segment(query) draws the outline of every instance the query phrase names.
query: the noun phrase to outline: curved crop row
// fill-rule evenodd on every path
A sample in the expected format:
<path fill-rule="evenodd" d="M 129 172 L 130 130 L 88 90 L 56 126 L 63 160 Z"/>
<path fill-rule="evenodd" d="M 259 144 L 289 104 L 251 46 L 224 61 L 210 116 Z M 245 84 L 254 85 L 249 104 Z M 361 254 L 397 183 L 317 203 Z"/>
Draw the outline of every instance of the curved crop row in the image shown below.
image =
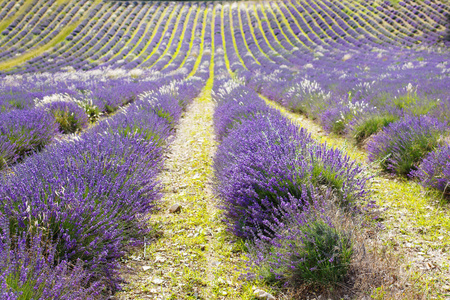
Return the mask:
<path fill-rule="evenodd" d="M 6 36 L 11 38 L 9 40 L 3 39 L 1 47 L 7 51 L 2 51 L 0 62 L 21 53 L 17 51 L 25 51 L 37 46 L 42 45 L 50 41 L 50 39 L 56 36 L 64 26 L 68 24 L 77 17 L 77 12 L 88 7 L 87 1 L 82 5 L 73 3 L 71 6 L 64 6 L 48 7 L 48 3 L 45 3 L 41 6 L 39 11 L 29 15 L 34 15 L 33 19 L 26 23 L 27 30 L 23 30 L 23 28 L 17 27 L 14 29 L 18 34 L 14 37 L 12 32 Z M 59 30 L 54 30 L 56 25 Z"/>
<path fill-rule="evenodd" d="M 107 66 L 125 68 L 148 67 L 160 70 L 169 68 L 167 64 L 186 60 L 186 52 L 195 40 L 189 32 L 182 34 L 185 29 L 196 31 L 207 15 L 206 3 L 162 4 L 137 2 L 136 4 L 115 2 L 98 3 L 89 1 L 65 3 L 54 2 L 50 7 L 55 7 L 48 16 L 43 14 L 49 6 L 43 1 L 38 1 L 39 6 L 26 6 L 37 13 L 31 19 L 26 11 L 10 24 L 11 32 L 6 32 L 0 41 L 4 50 L 0 59 L 5 62 L 12 60 L 14 55 L 28 47 L 33 50 L 45 45 L 66 25 L 73 21 L 78 22 L 76 28 L 50 51 L 39 53 L 20 67 L 3 73 L 57 71 L 67 67 L 78 69 L 102 68 Z M 426 1 L 420 4 L 401 2 L 395 7 L 387 3 L 346 1 L 342 2 L 318 0 L 269 3 L 237 3 L 228 8 L 226 2 L 223 21 L 226 30 L 232 30 L 236 51 L 245 64 L 272 65 L 292 64 L 297 65 L 305 49 L 324 49 L 328 51 L 345 47 L 347 50 L 366 51 L 381 47 L 415 47 L 422 43 L 428 44 L 437 42 L 445 29 L 445 15 L 449 10 L 439 2 Z M 19 30 L 24 26 L 34 28 L 27 33 Z M 181 34 L 184 40 L 178 39 Z"/>
<path fill-rule="evenodd" d="M 116 288 L 118 262 L 129 246 L 139 242 L 148 229 L 145 224 L 158 201 L 161 187 L 155 179 L 162 165 L 167 140 L 187 103 L 199 93 L 205 82 L 214 82 L 213 97 L 217 104 L 215 127 L 220 145 L 214 163 L 216 180 L 214 188 L 221 201 L 229 231 L 247 240 L 252 274 L 262 275 L 266 280 L 293 283 L 297 280 L 318 285 L 334 284 L 346 276 L 352 256 L 352 237 L 342 232 L 326 213 L 337 210 L 355 212 L 354 207 L 366 205 L 367 181 L 360 167 L 339 151 L 320 144 L 264 103 L 259 94 L 318 121 L 327 132 L 344 135 L 369 152 L 368 158 L 389 172 L 419 178 L 423 185 L 435 187 L 449 195 L 450 75 L 446 21 L 450 8 L 441 1 L 368 1 L 306 0 L 267 2 L 164 2 L 27 0 L 22 2 L 4 1 L 0 6 L 0 158 L 1 177 L 0 192 L 0 272 L 1 298 L 15 297 L 21 290 L 35 298 L 87 298 Z M 103 115 L 112 116 L 87 129 L 88 121 Z M 75 131 L 78 135 L 59 135 Z"/>

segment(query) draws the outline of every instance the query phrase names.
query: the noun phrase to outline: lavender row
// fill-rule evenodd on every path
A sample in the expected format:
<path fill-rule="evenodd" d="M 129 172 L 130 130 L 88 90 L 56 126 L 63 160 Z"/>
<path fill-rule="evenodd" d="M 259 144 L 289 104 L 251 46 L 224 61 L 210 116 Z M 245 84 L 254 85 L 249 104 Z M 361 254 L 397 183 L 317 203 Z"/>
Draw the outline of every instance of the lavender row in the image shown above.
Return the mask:
<path fill-rule="evenodd" d="M 269 186 L 276 183 L 284 185 L 279 187 L 280 192 L 285 191 L 285 195 L 298 196 L 302 194 L 302 188 L 306 188 L 304 192 L 320 181 L 333 191 L 341 196 L 336 196 L 342 205 L 355 205 L 359 201 L 364 200 L 366 193 L 366 178 L 358 178 L 362 170 L 337 150 L 328 149 L 325 145 L 316 144 L 304 130 L 300 130 L 283 117 L 276 109 L 269 108 L 255 92 L 242 86 L 232 80 L 218 80 L 214 88 L 214 98 L 218 105 L 215 115 L 215 128 L 218 138 L 221 142 L 215 162 L 215 169 L 219 184 L 217 191 L 224 201 L 239 201 L 232 193 L 243 194 L 240 200 L 252 202 L 259 189 L 266 190 L 263 186 Z M 231 178 L 231 174 L 247 164 L 256 164 L 271 165 L 268 161 L 276 160 L 275 165 L 286 166 L 276 172 L 276 182 L 266 180 L 259 183 L 260 189 L 255 186 L 249 190 L 243 187 L 237 188 L 225 187 L 226 183 L 243 184 L 243 178 Z M 231 226 L 237 235 L 245 236 L 242 224 L 246 224 L 242 220 Z M 271 172 L 270 168 L 260 166 L 255 169 L 254 175 L 261 171 L 260 175 L 264 177 L 265 172 Z M 247 208 L 248 205 L 238 205 L 237 210 L 259 211 Z M 271 200 L 277 202 L 277 197 L 263 200 L 264 196 L 258 197 L 262 202 Z M 236 162 L 242 150 L 244 161 Z M 233 216 L 241 218 L 242 214 L 236 212 Z M 267 125 L 262 125 L 261 130 L 257 129 L 259 122 Z M 277 153 L 282 151 L 278 154 L 270 157 L 269 152 Z M 315 168 L 320 168 L 311 174 L 308 172 Z M 250 218 L 249 224 L 258 220 Z M 244 126 L 247 122 L 256 126 Z M 285 178 L 287 182 L 279 181 L 280 178 Z M 248 231 L 259 226 L 250 226 Z M 333 183 L 327 180 L 333 181 L 334 176 L 337 181 Z M 259 214 L 267 215 L 260 210 Z M 264 152 L 269 151 L 266 158 Z M 296 166 L 293 170 L 289 165 Z M 338 182 L 340 177 L 344 182 Z M 267 146 L 261 148 L 262 143 Z M 306 180 L 302 186 L 302 179 Z M 289 182 L 295 179 L 300 181 Z M 254 155 L 253 159 L 249 158 Z"/>
<path fill-rule="evenodd" d="M 5 49 L 8 44 L 19 43 L 26 34 L 19 35 L 23 28 L 27 25 L 33 28 L 38 21 L 42 18 L 45 11 L 46 10 L 45 3 L 37 1 L 34 1 L 34 5 L 30 5 L 29 8 L 25 11 L 24 16 L 21 20 L 17 19 L 10 23 L 8 27 L 3 30 L 1 38 L 1 44 L 2 50 Z M 2 51 L 1 58 L 5 57 L 7 58 L 10 56 L 9 53 L 3 53 Z M 46 4 L 51 6 L 55 2 Z M 10 50 L 18 50 L 16 48 Z"/>
<path fill-rule="evenodd" d="M 92 74 L 72 74 L 72 78 L 68 79 L 62 74 L 57 74 L 49 78 L 44 76 L 31 76 L 22 78 L 22 86 L 11 86 L 9 94 L 4 95 L 7 100 L 13 99 L 15 106 L 25 107 L 28 103 L 19 101 L 18 95 L 22 96 L 24 100 L 35 103 L 32 107 L 23 109 L 14 109 L 8 112 L 0 113 L 0 137 L 1 141 L 0 160 L 0 167 L 4 168 L 13 164 L 36 152 L 40 151 L 47 145 L 54 141 L 58 135 L 78 132 L 86 128 L 101 116 L 111 113 L 123 106 L 134 101 L 140 93 L 156 88 L 165 81 L 160 79 L 151 81 L 147 78 L 139 81 L 132 81 L 129 75 L 121 78 L 105 80 L 103 76 L 99 78 Z M 30 90 L 36 90 L 40 88 L 44 90 L 40 93 L 26 93 Z M 79 80 L 90 78 L 95 80 L 89 81 Z M 8 79 L 3 83 L 7 85 Z M 115 70 L 116 74 L 121 73 Z"/>
<path fill-rule="evenodd" d="M 335 284 L 345 277 L 351 258 L 351 237 L 344 235 L 336 229 L 323 212 L 334 207 L 353 210 L 357 207 L 368 207 L 367 191 L 367 179 L 363 174 L 363 170 L 338 150 L 330 149 L 325 145 L 316 143 L 304 129 L 300 129 L 282 116 L 278 111 L 268 107 L 255 92 L 242 86 L 237 82 L 224 78 L 215 81 L 213 98 L 218 105 L 214 116 L 216 133 L 220 143 L 214 161 L 215 186 L 214 191 L 221 200 L 221 206 L 225 213 L 225 220 L 229 230 L 237 236 L 248 240 L 250 275 L 261 274 L 261 270 L 266 270 L 264 279 L 292 283 L 295 278 L 308 283 L 323 285 Z"/>
<path fill-rule="evenodd" d="M 122 11 L 119 2 L 109 6 L 107 11 L 102 11 L 103 5 L 99 4 L 90 11 L 92 18 L 86 19 L 81 23 L 77 27 L 72 34 L 68 36 L 66 45 L 59 44 L 66 49 L 62 54 L 60 49 L 58 52 L 63 56 L 49 54 L 35 58 L 31 61 L 27 62 L 27 65 L 32 65 L 32 68 L 38 68 L 44 72 L 49 66 L 48 62 L 55 61 L 56 65 L 50 64 L 52 70 L 61 70 L 62 67 L 70 66 L 76 69 L 91 69 L 97 65 L 91 61 L 87 61 L 87 58 L 98 59 L 108 52 L 109 48 L 104 47 L 109 42 L 116 42 L 118 37 L 114 37 L 123 31 L 118 28 L 133 18 L 131 14 L 136 8 L 130 7 Z M 96 22 L 91 19 L 99 13 L 98 19 L 107 21 Z M 93 29 L 87 23 L 95 24 L 96 25 Z M 113 20 L 119 21 L 114 25 Z M 95 31 L 97 34 L 90 34 Z M 25 66 L 26 70 L 30 68 Z M 118 15 L 115 14 L 116 10 Z M 117 18 L 120 20 L 115 20 Z"/>
<path fill-rule="evenodd" d="M 2 234 L 5 247 L 1 247 L 0 260 L 1 274 L 2 298 L 27 292 L 34 298 L 54 297 L 64 299 L 73 299 L 79 295 L 93 296 L 117 289 L 119 280 L 117 272 L 118 260 L 125 252 L 128 246 L 138 244 L 149 230 L 147 222 L 160 197 L 161 187 L 155 178 L 163 164 L 163 154 L 174 125 L 178 121 L 182 110 L 202 89 L 202 79 L 193 79 L 183 82 L 173 82 L 158 89 L 144 94 L 131 106 L 78 137 L 76 141 L 71 140 L 57 143 L 13 168 L 13 172 L 3 175 L 0 191 L 1 197 Z M 18 281 L 11 285 L 11 277 Z M 29 245 L 25 240 L 34 241 Z M 74 264 L 76 268 L 67 268 Z"/>
<path fill-rule="evenodd" d="M 91 7 L 85 14 L 89 16 L 81 22 L 73 31 L 73 32 L 66 37 L 69 43 L 63 42 L 58 44 L 55 50 L 56 52 L 61 48 L 74 47 L 81 48 L 84 43 L 82 42 L 78 45 L 69 42 L 72 40 L 73 36 L 78 34 L 80 30 L 80 26 L 82 28 L 86 26 L 88 22 L 92 22 L 97 23 L 97 27 L 92 30 L 98 30 L 102 27 L 103 23 L 102 21 L 98 22 L 92 20 L 96 20 L 95 17 L 104 17 L 106 14 L 108 17 L 112 15 L 112 12 L 108 12 L 102 11 L 103 5 L 98 3 L 95 7 Z M 51 53 L 45 53 L 42 55 L 27 61 L 24 67 L 27 67 L 27 69 L 31 69 L 32 72 L 43 68 L 48 67 L 49 63 L 56 62 L 61 62 L 59 61 L 54 61 L 52 57 L 48 55 Z M 95 38 L 94 35 L 89 34 L 89 29 L 92 29 L 88 26 L 87 26 L 83 40 Z M 22 73 L 20 69 L 13 73 Z M 68 61 L 69 64 L 65 64 L 65 66 L 69 66 L 71 61 Z M 111 28 L 111 23 L 107 25 Z M 55 68 L 58 72 L 60 69 Z M 118 6 L 115 6 L 116 9 Z M 32 65 L 32 67 L 29 66 Z"/>
<path fill-rule="evenodd" d="M 300 68 L 307 64 L 310 59 L 304 60 L 305 56 L 305 52 L 292 48 L 292 56 L 282 48 L 290 49 L 289 43 L 286 43 L 280 35 L 274 35 L 274 25 L 280 25 L 276 22 L 272 22 L 271 30 L 266 29 L 265 32 L 260 32 L 255 36 L 256 40 L 253 41 L 254 38 L 249 28 L 245 23 L 245 14 L 243 13 L 246 9 L 241 6 L 240 10 L 241 19 L 235 18 L 236 24 L 240 24 L 240 20 L 244 20 L 241 26 L 235 27 L 235 33 L 236 39 L 238 42 L 237 46 L 239 51 L 243 51 L 242 58 L 245 59 L 244 55 L 246 52 L 245 47 L 250 47 L 251 53 L 257 60 L 257 64 L 262 64 L 265 68 L 270 67 L 273 71 L 276 65 L 283 65 L 283 58 L 286 66 L 293 66 L 290 68 Z M 357 41 L 351 36 L 341 32 L 343 39 L 339 38 L 334 44 L 324 43 L 316 43 L 317 47 L 313 44 L 309 44 L 309 47 L 315 47 L 315 52 L 313 58 L 319 58 L 325 55 L 324 52 L 329 53 L 331 45 L 335 52 L 337 48 L 349 52 L 367 52 L 367 50 L 373 51 L 378 50 L 380 39 L 373 40 L 370 47 L 361 41 Z M 244 45 L 240 44 L 239 39 L 239 33 L 236 33 L 242 26 L 245 36 Z M 280 26 L 279 28 L 285 32 L 286 36 L 291 36 L 290 42 L 294 43 L 296 38 L 287 29 Z M 276 49 L 282 56 L 277 56 L 273 55 L 271 47 Z M 295 22 L 293 22 L 291 26 L 297 25 L 300 17 L 297 17 Z M 303 30 L 293 31 L 301 37 Z M 265 43 L 265 35 L 270 44 Z M 306 40 L 302 40 L 304 45 L 308 45 Z M 357 35 L 362 33 L 355 32 L 351 35 Z M 311 36 L 309 39 L 316 40 L 318 39 Z M 290 6 L 297 13 L 297 8 Z M 288 15 L 288 11 L 284 11 L 284 15 Z M 295 44 L 303 48 L 305 47 L 297 43 Z M 313 31 L 315 35 L 318 31 Z M 387 47 L 385 43 L 383 47 Z M 249 65 L 253 64 L 249 61 Z M 345 53 L 342 54 L 342 58 L 345 54 Z M 295 29 L 293 26 L 291 29 Z"/>
<path fill-rule="evenodd" d="M 131 68 L 139 66 L 148 66 L 158 59 L 157 55 L 152 56 L 149 62 L 147 58 L 161 42 L 163 36 L 164 22 L 157 28 L 158 31 L 150 42 L 144 31 L 138 30 L 142 34 L 137 34 L 134 39 L 135 43 L 139 42 L 138 46 L 133 48 L 133 54 L 128 53 L 127 49 L 121 48 L 125 43 L 122 38 L 129 39 L 130 35 L 123 35 L 121 30 L 117 30 L 119 26 L 109 23 L 105 23 L 106 29 L 100 31 L 100 34 L 96 35 L 86 36 L 88 25 L 83 22 L 75 32 L 82 31 L 76 34 L 76 39 L 70 37 L 70 41 L 65 47 L 58 51 L 66 58 L 63 62 L 58 55 L 50 54 L 39 57 L 27 63 L 33 65 L 32 69 L 37 68 L 41 71 L 46 70 L 58 70 L 54 64 L 49 65 L 46 61 L 57 61 L 58 68 L 62 68 L 70 66 L 76 69 L 81 68 L 94 68 L 99 64 L 93 60 L 86 66 L 86 57 L 99 61 L 107 61 L 100 66 L 102 67 L 109 66 Z M 133 25 L 137 26 L 137 22 L 143 17 L 144 13 L 153 18 L 155 26 L 159 18 L 168 18 L 173 8 L 178 10 L 183 6 L 179 5 L 170 5 L 168 10 L 158 6 L 159 10 L 154 17 L 150 13 L 156 8 L 155 4 L 148 12 L 149 6 L 141 4 L 135 7 L 127 6 L 121 15 L 126 16 L 126 18 L 119 16 L 120 21 L 123 22 L 120 29 L 129 30 L 130 26 L 129 23 L 134 19 Z M 113 14 L 113 12 L 121 7 L 117 2 L 106 15 L 109 19 Z M 130 13 L 131 10 L 136 11 L 142 10 L 140 14 Z M 117 49 L 118 55 L 112 55 L 114 49 Z M 25 66 L 24 71 L 29 72 L 30 68 Z M 141 23 L 141 28 L 147 24 Z M 167 12 L 163 15 L 160 15 L 163 11 Z M 172 30 L 169 25 L 169 33 Z M 93 12 L 100 10 L 94 9 Z M 174 22 L 175 18 L 170 20 Z M 94 29 L 95 32 L 100 29 Z M 157 50 L 154 54 L 158 54 Z"/>
<path fill-rule="evenodd" d="M 21 14 L 22 19 L 18 18 L 12 20 L 1 34 L 3 35 L 7 34 L 12 30 L 18 26 L 21 26 L 18 24 L 24 23 L 26 22 L 22 22 L 25 18 L 26 15 L 32 11 L 34 5 L 30 5 L 23 11 L 22 16 Z M 25 4 L 23 0 L 22 3 L 15 3 L 11 1 L 13 3 L 17 5 L 14 5 L 15 12 L 12 11 L 10 12 L 9 13 L 7 17 L 11 18 L 20 10 L 20 6 Z M 40 0 L 36 0 L 31 4 L 37 4 Z"/>
<path fill-rule="evenodd" d="M 293 63 L 286 66 L 275 66 L 271 62 L 260 60 L 261 64 L 248 63 L 249 71 L 240 69 L 239 74 L 247 78 L 252 88 L 298 112 L 305 113 L 313 118 L 318 118 L 327 131 L 348 135 L 360 144 L 367 144 L 370 160 L 381 161 L 381 166 L 388 171 L 403 175 L 417 176 L 424 185 L 436 187 L 448 194 L 448 171 L 439 164 L 432 167 L 430 161 L 436 161 L 433 157 L 446 157 L 440 153 L 446 153 L 446 137 L 449 133 L 448 120 L 448 91 L 449 79 L 446 64 L 446 51 L 438 48 L 424 47 L 414 50 L 399 49 L 401 54 L 389 57 L 388 52 L 396 53 L 392 50 L 376 49 L 376 59 L 370 58 L 371 54 L 364 51 L 338 47 L 331 54 L 326 48 L 318 47 L 313 55 L 296 51 L 295 57 L 284 56 Z M 371 135 L 385 128 L 387 129 L 372 140 Z M 366 61 L 363 69 L 352 64 Z M 274 37 L 272 42 L 282 44 L 282 39 Z M 266 37 L 274 36 L 271 30 L 266 30 Z M 434 151 L 426 159 L 421 167 L 421 162 L 430 151 Z M 263 52 L 270 54 L 271 50 L 262 47 Z M 355 78 L 348 78 L 349 73 L 355 73 Z M 291 72 L 289 65 L 299 69 Z M 344 62 L 337 65 L 332 60 Z M 252 77 L 251 73 L 260 74 Z M 261 55 L 256 52 L 255 57 Z M 421 83 L 414 86 L 414 82 Z M 345 81 L 339 82 L 337 78 Z"/>
<path fill-rule="evenodd" d="M 125 52 L 121 49 L 121 55 L 116 57 L 112 57 L 111 51 L 115 44 L 124 44 L 118 43 L 123 35 L 123 31 L 118 29 L 129 30 L 131 21 L 134 20 L 133 25 L 136 25 L 136 21 L 143 17 L 142 13 L 136 16 L 136 12 L 141 9 L 149 10 L 149 5 L 127 6 L 123 6 L 119 3 L 115 3 L 106 10 L 102 10 L 101 3 L 90 12 L 92 16 L 100 14 L 98 17 L 108 22 L 96 22 L 93 18 L 86 19 L 75 29 L 73 34 L 67 37 L 68 43 L 58 51 L 65 59 L 63 60 L 57 55 L 52 54 L 44 55 L 26 63 L 33 66 L 32 69 L 37 68 L 41 71 L 46 70 L 57 70 L 69 66 L 76 69 L 83 68 L 83 69 L 96 67 L 98 63 L 92 60 L 88 65 L 86 62 L 87 57 L 96 60 L 108 60 L 112 58 L 112 63 L 117 62 L 121 63 L 120 57 L 124 57 Z M 139 61 L 139 57 L 156 46 L 156 39 L 162 36 L 157 34 L 150 44 L 145 46 L 147 51 L 141 51 L 142 46 L 135 49 L 138 53 L 137 61 Z M 145 45 L 148 39 L 141 39 L 142 35 L 138 35 L 134 38 L 137 43 L 139 40 L 141 45 Z M 111 22 L 117 19 L 120 21 L 119 26 Z M 48 60 L 52 61 L 55 60 L 56 64 L 48 64 Z M 136 67 L 140 63 L 133 62 L 132 67 Z M 24 71 L 28 72 L 30 68 L 25 66 Z M 158 27 L 159 33 L 164 26 Z M 88 34 L 91 32 L 100 32 L 97 34 Z M 174 8 L 171 5 L 168 13 Z M 110 65 L 110 63 L 101 65 L 104 66 Z M 153 20 L 158 21 L 158 16 Z M 169 17 L 167 14 L 161 17 Z M 115 15 L 118 10 L 119 16 Z M 92 25 L 96 26 L 91 30 Z M 139 31 L 143 34 L 145 32 Z"/>
<path fill-rule="evenodd" d="M 443 55 L 426 53 L 427 62 L 421 63 L 425 53 L 417 51 L 405 51 L 405 54 L 392 59 L 382 55 L 361 54 L 346 54 L 341 57 L 346 62 L 338 67 L 331 65 L 331 58 L 309 59 L 310 63 L 305 65 L 304 70 L 296 75 L 280 69 L 268 75 L 259 75 L 252 78 L 249 83 L 251 87 L 297 112 L 305 113 L 310 117 L 318 119 L 327 131 L 347 135 L 360 144 L 367 143 L 372 135 L 386 127 L 390 128 L 396 126 L 393 122 L 410 122 L 408 118 L 425 115 L 431 120 L 431 124 L 441 123 L 427 134 L 419 126 L 415 132 L 424 137 L 410 136 L 407 143 L 411 146 L 403 145 L 400 150 L 396 145 L 395 137 L 402 133 L 394 129 L 388 138 L 392 143 L 390 151 L 382 151 L 382 155 L 370 155 L 370 159 L 377 160 L 389 156 L 388 161 L 392 160 L 386 169 L 398 174 L 408 175 L 411 170 L 416 169 L 424 155 L 443 143 L 448 132 L 450 100 L 447 87 L 450 81 Z M 426 146 L 413 155 L 407 154 L 416 142 L 424 139 Z M 377 139 L 369 144 L 369 152 L 374 153 L 385 146 Z M 352 64 L 354 59 L 356 64 L 365 56 L 366 66 L 363 70 Z M 404 167 L 397 157 L 407 155 L 411 158 L 402 157 L 409 162 Z M 347 78 L 348 73 L 356 74 L 355 78 Z M 339 83 L 335 78 L 346 79 Z M 411 69 L 415 71 L 412 76 Z"/>

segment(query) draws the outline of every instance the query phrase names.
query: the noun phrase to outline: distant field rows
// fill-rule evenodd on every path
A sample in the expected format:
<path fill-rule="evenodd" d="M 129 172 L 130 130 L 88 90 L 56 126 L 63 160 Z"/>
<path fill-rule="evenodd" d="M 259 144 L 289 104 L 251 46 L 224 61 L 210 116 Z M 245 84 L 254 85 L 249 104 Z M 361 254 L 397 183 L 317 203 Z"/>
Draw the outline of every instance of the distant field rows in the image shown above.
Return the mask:
<path fill-rule="evenodd" d="M 374 49 L 381 45 L 390 47 L 413 48 L 423 43 L 430 44 L 436 43 L 445 32 L 445 13 L 449 13 L 449 8 L 437 1 L 411 2 L 400 2 L 396 7 L 381 2 L 333 1 L 302 1 L 214 3 L 210 2 L 178 2 L 166 3 L 80 1 L 76 2 L 35 0 L 20 2 L 11 7 L 11 1 L 2 3 L 0 15 L 5 16 L 0 23 L 0 68 L 3 74 L 34 72 L 55 72 L 70 67 L 85 70 L 107 67 L 118 68 L 151 68 L 155 70 L 171 71 L 183 68 L 192 69 L 196 64 L 197 57 L 210 47 L 211 36 L 221 30 L 222 37 L 216 49 L 224 49 L 230 63 L 249 69 L 251 64 L 264 65 L 292 63 L 302 58 L 302 53 L 319 49 L 331 50 L 345 47 L 357 51 Z M 211 32 L 211 22 L 216 22 L 215 33 Z"/>

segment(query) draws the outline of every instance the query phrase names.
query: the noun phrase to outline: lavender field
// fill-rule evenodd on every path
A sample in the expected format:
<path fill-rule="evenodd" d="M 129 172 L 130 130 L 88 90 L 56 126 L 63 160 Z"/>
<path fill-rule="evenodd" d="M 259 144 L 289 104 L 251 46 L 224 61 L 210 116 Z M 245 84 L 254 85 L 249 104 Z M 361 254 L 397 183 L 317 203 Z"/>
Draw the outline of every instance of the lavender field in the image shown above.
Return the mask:
<path fill-rule="evenodd" d="M 440 299 L 450 299 L 450 5 L 446 0 L 388 1 L 324 0 L 264 1 L 179 1 L 175 2 L 83 0 L 5 0 L 0 3 L 0 299 Z"/>

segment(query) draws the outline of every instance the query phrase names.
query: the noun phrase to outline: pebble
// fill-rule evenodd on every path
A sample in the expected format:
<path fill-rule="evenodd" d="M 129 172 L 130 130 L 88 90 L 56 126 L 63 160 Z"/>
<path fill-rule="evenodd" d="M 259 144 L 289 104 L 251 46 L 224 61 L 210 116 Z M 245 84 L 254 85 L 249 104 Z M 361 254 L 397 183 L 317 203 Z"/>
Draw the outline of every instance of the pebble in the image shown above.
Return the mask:
<path fill-rule="evenodd" d="M 163 263 L 167 260 L 165 258 L 160 256 L 156 256 L 155 258 L 155 262 L 158 263 L 159 262 Z"/>
<path fill-rule="evenodd" d="M 142 266 L 143 270 L 146 271 L 152 268 L 149 266 Z"/>
<path fill-rule="evenodd" d="M 276 300 L 276 298 L 272 295 L 260 289 L 256 289 L 254 292 L 254 296 L 258 299 L 265 300 Z"/>
<path fill-rule="evenodd" d="M 169 209 L 169 212 L 172 213 L 180 212 L 181 210 L 181 205 L 177 203 L 177 204 L 172 205 Z"/>

